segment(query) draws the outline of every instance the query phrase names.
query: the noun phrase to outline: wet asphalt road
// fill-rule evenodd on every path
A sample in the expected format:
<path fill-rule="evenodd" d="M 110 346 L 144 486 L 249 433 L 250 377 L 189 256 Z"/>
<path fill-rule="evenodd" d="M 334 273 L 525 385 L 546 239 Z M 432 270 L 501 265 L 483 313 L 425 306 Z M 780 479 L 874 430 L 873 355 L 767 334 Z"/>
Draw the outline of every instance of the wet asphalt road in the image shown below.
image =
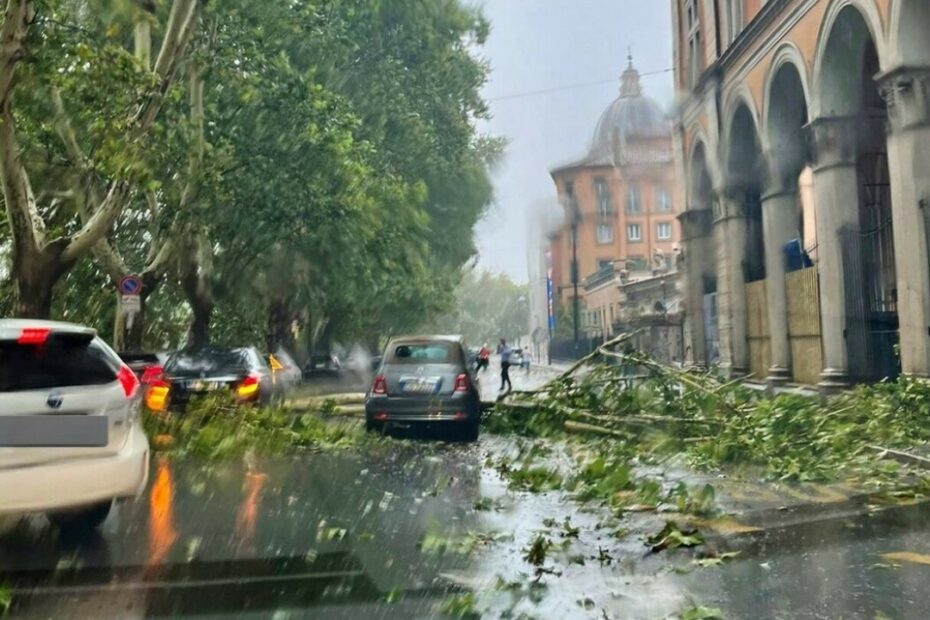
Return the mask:
<path fill-rule="evenodd" d="M 616 539 L 609 533 L 623 524 L 598 507 L 579 507 L 560 492 L 532 494 L 510 491 L 487 461 L 513 450 L 513 440 L 484 436 L 476 446 L 431 441 L 393 441 L 368 450 L 216 464 L 155 459 L 149 487 L 141 498 L 121 505 L 96 535 L 65 541 L 40 517 L 31 517 L 0 541 L 0 581 L 13 589 L 13 618 L 141 618 L 145 617 L 334 618 L 442 618 L 442 607 L 454 597 L 472 593 L 484 618 L 664 618 L 698 604 L 720 608 L 726 618 L 930 618 L 930 510 L 920 505 L 879 516 L 816 522 L 745 545 L 739 557 L 719 567 L 693 567 L 689 550 L 648 556 L 639 535 Z M 552 571 L 536 582 L 523 551 L 540 531 L 554 543 L 544 566 Z M 579 531 L 576 539 L 562 524 L 566 516 Z"/>

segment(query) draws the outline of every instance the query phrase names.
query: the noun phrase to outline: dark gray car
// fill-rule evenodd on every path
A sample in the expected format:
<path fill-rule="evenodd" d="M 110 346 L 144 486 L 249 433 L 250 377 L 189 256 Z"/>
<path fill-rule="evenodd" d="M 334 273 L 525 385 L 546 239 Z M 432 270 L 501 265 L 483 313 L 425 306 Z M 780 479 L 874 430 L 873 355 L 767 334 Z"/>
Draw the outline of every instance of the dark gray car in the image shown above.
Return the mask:
<path fill-rule="evenodd" d="M 475 441 L 478 437 L 481 412 L 481 404 L 476 375 L 467 360 L 466 350 L 460 336 L 415 336 L 394 339 L 388 344 L 376 376 L 366 398 L 366 426 L 368 430 L 382 432 L 393 426 L 419 425 L 437 427 L 453 432 L 455 436 L 466 441 Z"/>
<path fill-rule="evenodd" d="M 259 352 L 251 347 L 231 349 L 212 348 L 180 351 L 172 355 L 164 366 L 163 382 L 169 389 L 169 410 L 183 412 L 192 398 L 205 396 L 216 393 L 230 393 L 237 404 L 269 405 L 283 398 L 283 393 L 267 363 Z"/>

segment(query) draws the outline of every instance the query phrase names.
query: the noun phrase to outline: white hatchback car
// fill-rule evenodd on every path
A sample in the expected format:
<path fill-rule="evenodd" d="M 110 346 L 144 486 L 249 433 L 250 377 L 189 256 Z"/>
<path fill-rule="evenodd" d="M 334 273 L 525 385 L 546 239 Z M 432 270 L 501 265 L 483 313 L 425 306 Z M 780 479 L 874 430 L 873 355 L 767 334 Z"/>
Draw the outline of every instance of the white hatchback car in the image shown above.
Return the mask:
<path fill-rule="evenodd" d="M 106 520 L 114 500 L 137 496 L 144 488 L 148 477 L 149 447 L 141 422 L 141 390 L 137 377 L 97 335 L 93 329 L 68 323 L 0 318 L 0 516 L 42 512 L 63 529 L 91 529 Z"/>

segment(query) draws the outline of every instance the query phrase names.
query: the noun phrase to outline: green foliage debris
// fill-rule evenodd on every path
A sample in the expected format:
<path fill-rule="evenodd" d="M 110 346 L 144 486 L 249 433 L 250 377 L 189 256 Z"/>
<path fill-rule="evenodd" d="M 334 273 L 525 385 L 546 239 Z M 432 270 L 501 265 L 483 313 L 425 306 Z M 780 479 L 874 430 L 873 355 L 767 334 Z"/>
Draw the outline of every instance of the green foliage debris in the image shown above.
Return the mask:
<path fill-rule="evenodd" d="M 12 591 L 8 584 L 4 583 L 0 583 L 0 616 L 5 615 L 12 603 Z"/>
<path fill-rule="evenodd" d="M 604 437 L 600 456 L 586 464 L 576 483 L 581 497 L 606 499 L 615 504 L 623 499 L 618 492 L 635 492 L 637 484 L 626 465 L 634 458 L 641 462 L 660 461 L 673 457 L 684 457 L 689 465 L 702 469 L 753 469 L 767 479 L 791 482 L 828 481 L 851 477 L 869 480 L 894 478 L 902 472 L 877 458 L 875 446 L 905 451 L 930 440 L 930 383 L 908 378 L 866 386 L 826 400 L 792 393 L 772 397 L 736 382 L 724 382 L 712 373 L 691 372 L 664 366 L 637 352 L 616 350 L 622 343 L 622 336 L 538 391 L 516 395 L 499 403 L 488 419 L 489 430 L 510 432 L 532 437 L 566 437 L 568 431 L 587 440 Z M 678 491 L 674 500 L 680 510 L 701 513 L 712 509 L 713 489 Z"/>
<path fill-rule="evenodd" d="M 445 616 L 462 620 L 476 620 L 481 617 L 480 613 L 476 610 L 476 600 L 474 594 L 470 593 L 455 595 L 444 602 L 441 607 L 441 611 Z"/>
<path fill-rule="evenodd" d="M 684 547 L 694 547 L 704 544 L 704 538 L 697 529 L 691 528 L 682 530 L 674 521 L 667 521 L 665 525 L 660 532 L 652 536 L 648 537 L 646 542 L 650 545 L 650 552 L 657 553 L 663 550 Z"/>
<path fill-rule="evenodd" d="M 236 406 L 223 397 L 213 397 L 192 402 L 185 412 L 163 414 L 145 413 L 144 423 L 155 450 L 210 459 L 222 459 L 251 452 L 257 455 L 273 455 L 302 450 L 340 449 L 380 440 L 366 434 L 358 424 L 352 421 L 324 420 L 319 416 L 311 414 L 297 415 L 282 407 L 262 407 Z"/>
<path fill-rule="evenodd" d="M 698 605 L 685 610 L 680 615 L 680 620 L 723 620 L 724 618 L 722 611 L 718 608 L 702 606 Z"/>

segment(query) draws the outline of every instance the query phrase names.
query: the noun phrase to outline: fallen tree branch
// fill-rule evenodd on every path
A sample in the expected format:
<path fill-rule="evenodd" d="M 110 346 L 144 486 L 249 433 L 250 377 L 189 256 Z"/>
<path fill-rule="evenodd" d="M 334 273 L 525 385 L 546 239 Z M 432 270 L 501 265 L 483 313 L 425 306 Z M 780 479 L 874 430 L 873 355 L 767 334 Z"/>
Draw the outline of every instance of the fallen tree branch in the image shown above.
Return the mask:
<path fill-rule="evenodd" d="M 563 426 L 567 432 L 582 433 L 592 433 L 605 435 L 627 439 L 628 436 L 623 432 L 585 423 L 572 421 L 566 421 Z"/>
<path fill-rule="evenodd" d="M 575 411 L 570 415 L 577 415 L 595 421 L 606 423 L 623 423 L 651 425 L 655 423 L 687 424 L 696 425 L 723 426 L 722 422 L 715 420 L 694 420 L 694 419 L 642 414 L 626 416 L 600 415 L 582 411 Z"/>

